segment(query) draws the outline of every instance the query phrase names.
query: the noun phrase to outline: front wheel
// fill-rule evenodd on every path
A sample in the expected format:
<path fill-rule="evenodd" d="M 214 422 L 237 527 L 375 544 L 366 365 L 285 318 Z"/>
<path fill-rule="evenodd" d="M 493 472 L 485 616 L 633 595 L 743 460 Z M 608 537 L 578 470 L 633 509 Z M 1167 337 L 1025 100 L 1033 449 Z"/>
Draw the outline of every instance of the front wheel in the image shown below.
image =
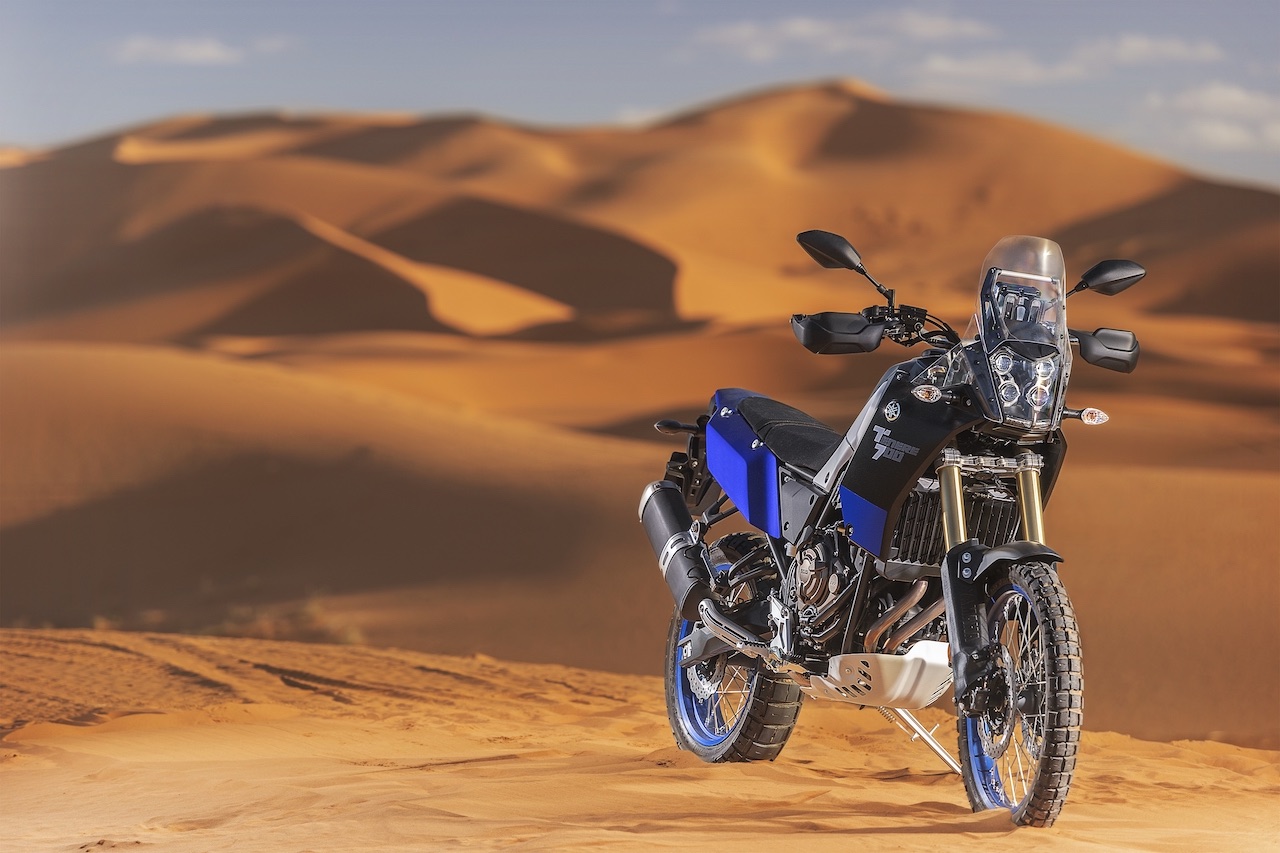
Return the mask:
<path fill-rule="evenodd" d="M 666 701 L 669 719 L 677 745 L 708 762 L 727 762 L 773 760 L 781 752 L 794 727 L 804 696 L 791 679 L 774 675 L 755 659 L 730 651 L 687 667 L 681 665 L 684 641 L 698 624 L 683 619 L 678 609 L 673 616 L 667 640 L 664 671 Z M 755 561 L 769 561 L 756 536 L 747 534 L 730 534 L 710 548 L 714 564 L 733 564 L 755 551 Z"/>
<path fill-rule="evenodd" d="M 1012 565 L 1006 574 L 989 584 L 987 620 L 991 639 L 996 645 L 998 686 L 986 711 L 975 717 L 959 717 L 959 748 L 965 784 L 973 811 L 1010 808 L 1015 825 L 1051 826 L 1065 803 L 1074 772 L 1082 715 L 1082 676 L 1078 625 L 1070 602 L 1053 566 L 1038 561 Z"/>

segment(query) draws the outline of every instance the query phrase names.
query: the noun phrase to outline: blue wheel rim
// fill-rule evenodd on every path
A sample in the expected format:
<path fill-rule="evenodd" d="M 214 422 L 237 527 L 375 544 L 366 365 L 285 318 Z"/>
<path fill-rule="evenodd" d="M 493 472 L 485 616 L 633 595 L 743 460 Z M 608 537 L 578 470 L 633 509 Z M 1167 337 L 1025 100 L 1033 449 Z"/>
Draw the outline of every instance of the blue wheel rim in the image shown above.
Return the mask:
<path fill-rule="evenodd" d="M 983 806 L 988 809 L 1007 808 L 1011 807 L 1007 800 L 995 761 L 984 752 L 978 720 L 969 717 L 966 721 L 966 742 L 968 746 L 970 770 L 975 782 L 978 794 Z"/>
<path fill-rule="evenodd" d="M 983 742 L 983 717 L 965 719 L 966 739 L 970 771 L 976 785 L 978 797 L 987 809 L 1016 809 L 1020 803 L 1011 800 L 1006 790 L 996 758 L 986 753 Z M 989 625 L 994 639 L 998 640 L 1002 622 L 1000 615 L 1004 608 L 1001 602 L 1010 600 L 1010 596 L 1017 596 L 1025 606 L 1028 616 L 1035 619 L 1038 631 L 1039 624 L 1031 598 L 1026 591 L 1017 585 L 1011 585 L 991 600 L 991 615 Z M 1009 736 L 1016 739 L 1021 733 L 1016 731 Z"/>
<path fill-rule="evenodd" d="M 684 653 L 682 643 L 693 629 L 695 623 L 685 620 L 681 623 L 675 658 L 675 679 L 679 720 L 687 736 L 701 747 L 712 748 L 722 745 L 734 735 L 750 706 L 750 697 L 757 675 L 756 668 L 727 664 L 714 692 L 705 699 L 698 696 L 691 683 L 689 669 L 680 665 Z"/>

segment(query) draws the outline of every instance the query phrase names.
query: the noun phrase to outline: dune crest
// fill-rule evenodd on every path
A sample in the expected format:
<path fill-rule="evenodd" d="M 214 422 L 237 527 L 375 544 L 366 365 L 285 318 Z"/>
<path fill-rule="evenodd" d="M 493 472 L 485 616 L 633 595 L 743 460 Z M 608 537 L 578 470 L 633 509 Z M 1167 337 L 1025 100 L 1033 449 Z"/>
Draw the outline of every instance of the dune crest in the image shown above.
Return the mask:
<path fill-rule="evenodd" d="M 334 245 L 361 257 L 414 284 L 431 299 L 433 312 L 443 322 L 468 334 L 483 335 L 511 332 L 539 323 L 566 321 L 573 317 L 573 311 L 569 306 L 531 291 L 454 268 L 412 261 L 333 226 L 315 217 L 307 216 L 300 222 L 307 230 Z"/>

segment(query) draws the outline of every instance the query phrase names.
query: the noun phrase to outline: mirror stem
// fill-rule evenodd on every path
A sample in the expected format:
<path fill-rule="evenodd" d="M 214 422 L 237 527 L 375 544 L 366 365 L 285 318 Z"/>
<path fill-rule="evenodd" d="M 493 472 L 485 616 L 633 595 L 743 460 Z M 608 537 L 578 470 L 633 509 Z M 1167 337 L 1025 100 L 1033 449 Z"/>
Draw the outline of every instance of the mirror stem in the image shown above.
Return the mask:
<path fill-rule="evenodd" d="M 893 290 L 885 288 L 868 273 L 864 271 L 862 273 L 875 287 L 880 294 L 886 298 L 890 309 L 895 307 L 894 299 L 895 295 Z"/>

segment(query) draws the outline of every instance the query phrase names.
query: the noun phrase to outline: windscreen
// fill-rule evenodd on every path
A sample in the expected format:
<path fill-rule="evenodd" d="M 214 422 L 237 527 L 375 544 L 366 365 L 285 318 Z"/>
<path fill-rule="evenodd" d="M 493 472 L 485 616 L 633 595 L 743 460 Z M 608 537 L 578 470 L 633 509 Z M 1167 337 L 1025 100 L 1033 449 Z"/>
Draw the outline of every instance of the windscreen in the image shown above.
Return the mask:
<path fill-rule="evenodd" d="M 1043 238 L 1027 236 L 1009 236 L 1001 239 L 986 257 L 981 270 L 981 288 L 978 311 L 981 338 L 988 354 L 1006 343 L 1026 356 L 1033 358 L 1049 355 L 1055 351 L 1069 355 L 1069 340 L 1065 317 L 1065 265 L 1060 247 L 1054 242 Z"/>
<path fill-rule="evenodd" d="M 980 271 L 978 309 L 962 341 L 919 374 L 915 382 L 944 386 L 972 386 L 987 419 L 1027 434 L 1042 434 L 1056 428 L 1060 420 L 1071 361 L 1070 339 L 1065 316 L 1065 265 L 1060 247 L 1051 240 L 1028 236 L 1003 237 L 987 255 Z"/>
<path fill-rule="evenodd" d="M 1065 265 L 1060 247 L 1054 241 L 1032 236 L 1002 237 L 984 260 L 976 325 L 1004 423 L 1036 431 L 1053 428 L 1059 420 L 1071 355 L 1065 312 Z"/>

